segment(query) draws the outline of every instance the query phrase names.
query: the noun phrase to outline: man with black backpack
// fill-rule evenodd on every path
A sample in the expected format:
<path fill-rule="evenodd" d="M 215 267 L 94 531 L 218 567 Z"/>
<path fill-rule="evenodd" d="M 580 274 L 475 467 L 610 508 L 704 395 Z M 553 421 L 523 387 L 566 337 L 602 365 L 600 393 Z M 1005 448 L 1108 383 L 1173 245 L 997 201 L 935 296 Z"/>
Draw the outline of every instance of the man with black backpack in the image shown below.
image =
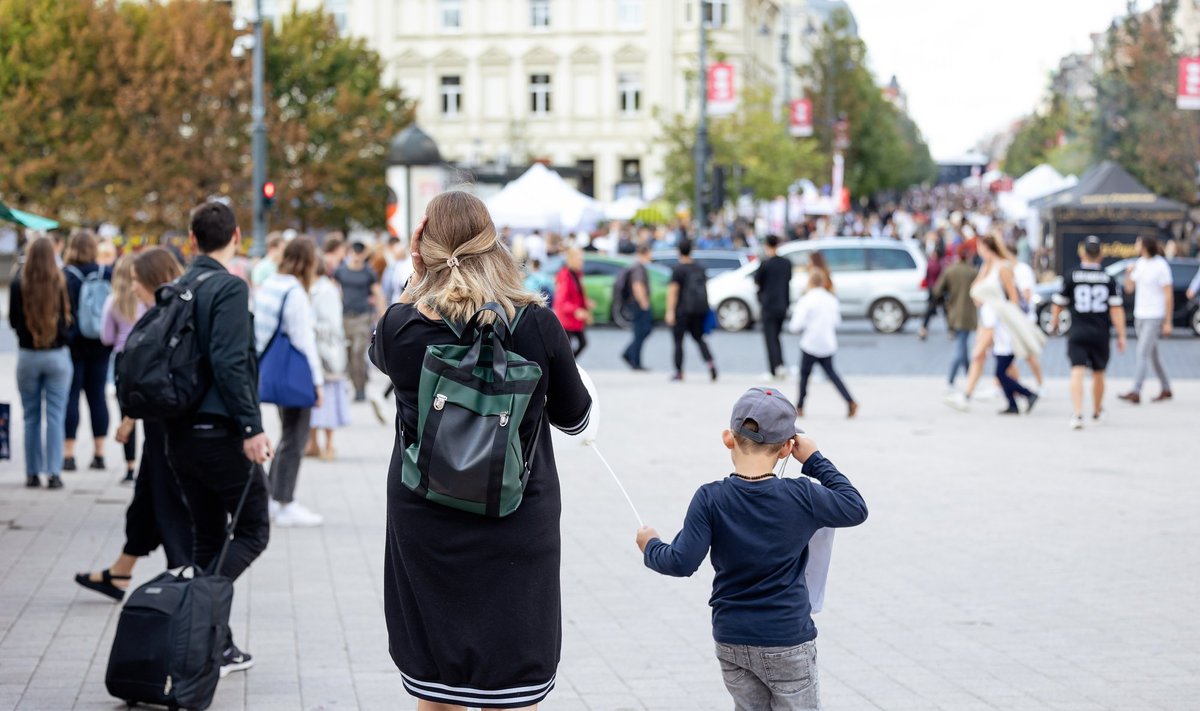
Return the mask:
<path fill-rule="evenodd" d="M 272 444 L 264 432 L 259 408 L 257 363 L 247 283 L 229 273 L 227 267 L 237 253 L 241 238 L 232 209 L 221 202 L 206 202 L 192 211 L 189 237 L 198 254 L 181 279 L 182 284 L 193 284 L 196 339 L 202 361 L 198 366 L 207 372 L 207 388 L 195 413 L 168 422 L 168 455 L 186 496 L 195 528 L 195 564 L 206 571 L 215 561 L 227 536 L 226 529 L 230 515 L 237 519 L 221 571 L 207 571 L 234 580 L 265 550 L 269 538 L 268 497 L 261 465 L 272 456 Z M 221 676 L 251 667 L 252 656 L 236 648 L 230 636 L 224 643 Z"/>
<path fill-rule="evenodd" d="M 652 248 L 650 241 L 646 241 L 637 246 L 637 259 L 618 276 L 616 290 L 623 308 L 627 308 L 632 317 L 633 339 L 622 354 L 622 358 L 635 372 L 648 370 L 642 365 L 642 351 L 644 343 L 653 330 L 653 319 L 650 296 L 650 287 L 647 270 L 647 265 L 651 262 Z"/>
<path fill-rule="evenodd" d="M 671 377 L 673 381 L 683 381 L 683 344 L 685 336 L 690 334 L 697 343 L 709 369 L 711 380 L 716 381 L 718 375 L 714 359 L 704 338 L 709 309 L 706 283 L 707 277 L 705 270 L 691 258 L 692 242 L 685 238 L 678 243 L 679 263 L 674 267 L 668 288 L 666 311 L 666 322 L 673 329 L 675 374 Z"/>

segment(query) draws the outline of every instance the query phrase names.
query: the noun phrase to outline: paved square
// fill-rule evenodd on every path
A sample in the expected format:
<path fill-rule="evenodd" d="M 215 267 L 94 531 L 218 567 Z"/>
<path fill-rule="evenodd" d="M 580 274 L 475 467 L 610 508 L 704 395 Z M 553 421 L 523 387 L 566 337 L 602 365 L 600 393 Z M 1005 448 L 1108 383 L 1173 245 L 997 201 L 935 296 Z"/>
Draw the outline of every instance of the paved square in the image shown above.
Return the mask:
<path fill-rule="evenodd" d="M 966 416 L 941 405 L 942 386 L 936 378 L 853 378 L 847 383 L 863 405 L 859 420 L 848 423 L 831 387 L 818 381 L 804 426 L 864 494 L 872 515 L 862 527 L 838 533 L 825 611 L 816 617 L 823 700 L 827 709 L 1179 709 L 1195 709 L 1200 695 L 1200 517 L 1200 487 L 1191 454 L 1200 381 L 1178 382 L 1175 403 L 1134 407 L 1113 402 L 1105 424 L 1071 433 L 1064 381 L 1053 381 L 1032 417 L 997 418 L 998 402 L 980 403 Z M 388 656 L 382 612 L 384 485 L 392 435 L 359 407 L 354 426 L 340 434 L 338 463 L 305 461 L 298 498 L 327 517 L 324 528 L 273 530 L 269 549 L 237 586 L 234 632 L 258 661 L 254 669 L 221 682 L 214 710 L 414 709 Z M 549 710 L 730 709 L 712 651 L 707 604 L 711 572 L 707 562 L 691 580 L 665 579 L 644 568 L 633 542 L 637 522 L 594 454 L 564 436 L 555 439 L 563 486 L 564 650 L 558 688 L 542 707 Z M 128 490 L 116 484 L 120 472 L 68 474 L 63 492 L 23 489 L 19 422 L 13 430 L 15 460 L 0 469 L 0 710 L 123 709 L 104 692 L 103 677 L 118 607 L 72 583 L 74 572 L 105 567 L 120 549 Z M 726 475 L 730 465 L 718 438 L 735 396 L 755 381 L 743 375 L 712 383 L 667 384 L 662 374 L 593 373 L 601 392 L 600 444 L 648 523 L 673 536 L 697 485 Z M 12 402 L 18 420 L 13 354 L 0 355 L 0 400 Z M 160 571 L 163 558 L 155 555 L 139 566 L 135 585 Z"/>

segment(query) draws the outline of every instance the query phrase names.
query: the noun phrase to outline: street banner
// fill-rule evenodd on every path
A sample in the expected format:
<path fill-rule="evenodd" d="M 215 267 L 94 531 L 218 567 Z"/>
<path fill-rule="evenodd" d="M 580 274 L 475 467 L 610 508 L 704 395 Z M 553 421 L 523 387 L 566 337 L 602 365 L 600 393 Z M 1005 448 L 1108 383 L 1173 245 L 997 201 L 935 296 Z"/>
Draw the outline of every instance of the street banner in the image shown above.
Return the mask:
<path fill-rule="evenodd" d="M 718 116 L 732 114 L 736 109 L 737 101 L 735 79 L 735 71 L 733 65 L 728 63 L 714 63 L 709 66 L 707 80 L 707 111 L 709 115 Z"/>
<path fill-rule="evenodd" d="M 1177 108 L 1185 110 L 1200 110 L 1200 57 L 1184 57 L 1179 59 L 1177 98 Z"/>
<path fill-rule="evenodd" d="M 789 124 L 790 134 L 794 137 L 807 137 L 813 135 L 812 104 L 810 99 L 794 99 L 790 103 L 790 119 Z"/>

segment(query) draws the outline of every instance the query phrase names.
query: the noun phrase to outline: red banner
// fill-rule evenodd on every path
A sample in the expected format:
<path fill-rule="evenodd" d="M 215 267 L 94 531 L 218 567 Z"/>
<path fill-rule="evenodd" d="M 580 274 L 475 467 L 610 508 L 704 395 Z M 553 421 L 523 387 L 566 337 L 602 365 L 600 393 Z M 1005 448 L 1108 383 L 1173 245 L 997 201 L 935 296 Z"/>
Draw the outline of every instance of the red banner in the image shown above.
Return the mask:
<path fill-rule="evenodd" d="M 1200 110 L 1200 57 L 1184 57 L 1179 60 L 1177 98 L 1177 108 L 1189 110 Z"/>
<path fill-rule="evenodd" d="M 707 93 L 708 113 L 714 115 L 722 115 L 732 113 L 736 108 L 736 96 L 735 73 L 733 65 L 726 63 L 716 63 L 709 66 L 707 80 Z"/>
<path fill-rule="evenodd" d="M 813 124 L 812 103 L 810 99 L 798 99 L 790 101 L 790 117 L 789 124 L 790 134 L 794 137 L 805 137 L 813 135 Z"/>

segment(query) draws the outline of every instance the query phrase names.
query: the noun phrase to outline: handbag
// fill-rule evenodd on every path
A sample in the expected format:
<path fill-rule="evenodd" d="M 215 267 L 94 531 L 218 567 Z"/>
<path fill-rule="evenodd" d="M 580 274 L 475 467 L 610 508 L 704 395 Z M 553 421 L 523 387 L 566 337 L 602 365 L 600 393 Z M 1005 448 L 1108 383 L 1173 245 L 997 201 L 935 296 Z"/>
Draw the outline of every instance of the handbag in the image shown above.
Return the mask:
<path fill-rule="evenodd" d="M 281 305 L 276 330 L 259 360 L 259 397 L 261 402 L 273 404 L 283 407 L 302 409 L 312 408 L 316 403 L 316 390 L 313 384 L 313 375 L 307 356 L 297 349 L 283 329 L 283 322 L 287 299 L 290 295 L 291 291 L 285 293 Z"/>

